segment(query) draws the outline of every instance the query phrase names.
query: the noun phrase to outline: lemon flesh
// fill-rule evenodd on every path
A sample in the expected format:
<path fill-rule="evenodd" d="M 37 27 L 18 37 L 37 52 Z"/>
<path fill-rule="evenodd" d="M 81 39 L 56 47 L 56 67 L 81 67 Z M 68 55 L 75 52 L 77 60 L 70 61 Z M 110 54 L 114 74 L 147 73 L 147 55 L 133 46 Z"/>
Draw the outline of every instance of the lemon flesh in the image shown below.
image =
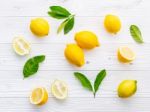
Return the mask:
<path fill-rule="evenodd" d="M 20 55 L 25 55 L 29 54 L 31 47 L 29 42 L 22 37 L 16 37 L 13 41 L 13 48 L 16 53 Z"/>
<path fill-rule="evenodd" d="M 135 93 L 137 89 L 137 81 L 135 80 L 125 80 L 121 82 L 118 88 L 118 96 L 122 98 L 126 98 L 132 96 L 134 93 L 135 95 Z"/>
<path fill-rule="evenodd" d="M 52 83 L 51 90 L 51 91 L 55 98 L 56 97 L 58 99 L 63 99 L 67 98 L 68 94 L 68 86 L 67 85 L 64 81 L 56 80 Z"/>
<path fill-rule="evenodd" d="M 33 104 L 38 105 L 42 105 L 46 103 L 48 99 L 48 93 L 46 89 L 44 88 L 35 88 L 32 92 L 31 96 L 30 97 L 30 102 Z"/>
<path fill-rule="evenodd" d="M 130 48 L 126 46 L 123 46 L 119 48 L 118 51 L 118 60 L 124 63 L 128 63 L 134 60 L 135 58 L 135 54 Z"/>
<path fill-rule="evenodd" d="M 118 17 L 114 15 L 109 15 L 111 14 L 105 16 L 104 25 L 106 29 L 109 33 L 111 33 L 115 34 L 120 31 L 121 27 L 121 22 L 119 18 L 120 17 Z"/>
<path fill-rule="evenodd" d="M 84 55 L 84 54 L 81 48 L 75 44 L 68 44 L 64 52 L 66 59 L 73 64 L 75 64 L 75 65 L 80 67 L 84 65 L 85 64 Z"/>
<path fill-rule="evenodd" d="M 75 40 L 80 47 L 84 49 L 92 49 L 99 46 L 99 42 L 97 37 L 93 32 L 89 31 L 82 31 L 75 34 Z"/>
<path fill-rule="evenodd" d="M 49 28 L 50 30 L 49 24 L 45 19 L 41 18 L 38 18 L 31 20 L 30 27 L 31 30 L 33 34 L 34 34 L 39 37 L 47 36 L 49 33 Z"/>

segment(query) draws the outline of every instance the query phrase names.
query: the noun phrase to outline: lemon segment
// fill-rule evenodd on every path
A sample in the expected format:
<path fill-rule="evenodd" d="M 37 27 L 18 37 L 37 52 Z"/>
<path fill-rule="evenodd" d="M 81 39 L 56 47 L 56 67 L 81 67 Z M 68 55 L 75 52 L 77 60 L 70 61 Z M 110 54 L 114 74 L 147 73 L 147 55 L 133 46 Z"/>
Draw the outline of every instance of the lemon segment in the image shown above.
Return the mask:
<path fill-rule="evenodd" d="M 48 99 L 48 93 L 46 89 L 42 87 L 40 88 L 35 88 L 32 92 L 31 96 L 30 97 L 30 102 L 33 104 L 38 105 L 42 105 L 46 103 Z"/>
<path fill-rule="evenodd" d="M 92 49 L 99 46 L 100 45 L 97 37 L 93 32 L 89 31 L 82 31 L 75 34 L 75 40 L 80 47 L 84 49 Z"/>
<path fill-rule="evenodd" d="M 123 46 L 119 48 L 118 51 L 118 60 L 124 63 L 128 63 L 134 60 L 135 58 L 135 54 L 129 47 Z"/>
<path fill-rule="evenodd" d="M 16 37 L 13 41 L 13 48 L 16 53 L 20 55 L 25 55 L 29 54 L 29 53 L 31 49 L 30 43 L 22 37 Z"/>
<path fill-rule="evenodd" d="M 118 96 L 122 98 L 126 98 L 132 96 L 134 93 L 135 95 L 135 93 L 137 89 L 137 81 L 135 80 L 125 80 L 121 82 L 118 88 Z"/>
<path fill-rule="evenodd" d="M 108 14 L 110 15 L 106 15 L 104 21 L 104 25 L 106 29 L 109 33 L 111 33 L 115 34 L 120 31 L 121 27 L 121 22 L 119 18 L 120 17 L 114 16 L 116 15 L 112 15 Z"/>
<path fill-rule="evenodd" d="M 68 44 L 64 52 L 66 59 L 73 64 L 74 64 L 79 67 L 83 66 L 85 64 L 84 55 L 84 54 L 81 48 L 75 44 Z"/>
<path fill-rule="evenodd" d="M 41 18 L 38 18 L 31 20 L 30 27 L 30 31 L 31 29 L 32 33 L 39 37 L 47 36 L 49 34 L 49 30 L 50 28 L 49 24 L 45 19 Z"/>
<path fill-rule="evenodd" d="M 68 94 L 68 86 L 67 85 L 64 81 L 56 80 L 52 83 L 51 90 L 51 91 L 55 98 L 56 97 L 58 99 L 63 99 L 67 98 Z"/>

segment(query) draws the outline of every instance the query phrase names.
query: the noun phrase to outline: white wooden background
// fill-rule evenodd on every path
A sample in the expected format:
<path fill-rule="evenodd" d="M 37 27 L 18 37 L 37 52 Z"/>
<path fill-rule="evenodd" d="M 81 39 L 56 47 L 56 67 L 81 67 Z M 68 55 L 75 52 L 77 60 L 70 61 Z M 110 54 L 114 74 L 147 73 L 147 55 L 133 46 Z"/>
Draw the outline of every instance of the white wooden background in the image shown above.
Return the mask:
<path fill-rule="evenodd" d="M 0 112 L 149 112 L 150 110 L 150 34 L 150 0 L 63 0 L 1 0 L 0 7 Z M 73 42 L 74 33 L 81 30 L 90 30 L 95 32 L 99 37 L 102 46 L 98 48 L 85 53 L 88 64 L 81 68 L 77 68 L 69 64 L 65 59 L 63 53 L 66 43 L 72 43 Z M 29 102 L 29 95 L 32 89 L 37 86 L 42 86 L 47 87 L 50 92 L 50 84 L 56 79 L 61 79 L 67 82 L 69 86 L 69 96 L 67 100 L 63 101 L 58 101 L 50 94 L 49 100 L 47 104 L 41 107 L 32 106 Z M 48 7 L 52 5 L 59 5 L 64 6 L 77 16 L 76 18 L 74 30 L 65 36 L 62 34 L 56 36 L 56 30 L 61 21 L 55 20 L 47 16 Z M 86 74 L 92 81 L 100 70 L 105 68 L 107 71 L 107 76 L 102 85 L 95 99 L 91 93 L 81 87 L 78 81 L 74 78 L 73 73 L 75 71 L 80 71 Z M 41 65 L 40 70 L 36 75 L 27 79 L 23 80 L 22 69 L 25 62 L 28 58 L 40 54 L 46 54 L 46 61 Z M 30 32 L 29 27 L 30 20 L 36 17 L 42 17 L 48 20 L 51 26 L 50 35 L 43 39 L 38 39 Z M 134 79 L 138 80 L 138 89 L 136 94 L 134 97 L 127 99 L 121 99 L 117 97 L 116 90 L 119 83 L 125 79 Z M 32 51 L 29 56 L 25 57 L 17 56 L 12 49 L 12 40 L 16 35 L 21 35 L 23 36 L 32 43 Z M 103 27 L 103 20 L 105 15 L 110 13 L 118 15 L 122 21 L 122 29 L 117 35 L 113 36 L 106 32 Z M 136 52 L 137 56 L 136 60 L 130 64 L 122 64 L 117 61 L 116 52 L 117 48 L 122 45 L 126 45 L 132 48 Z M 134 42 L 129 33 L 129 27 L 131 24 L 135 24 L 139 26 L 142 32 L 145 43 L 141 45 Z"/>

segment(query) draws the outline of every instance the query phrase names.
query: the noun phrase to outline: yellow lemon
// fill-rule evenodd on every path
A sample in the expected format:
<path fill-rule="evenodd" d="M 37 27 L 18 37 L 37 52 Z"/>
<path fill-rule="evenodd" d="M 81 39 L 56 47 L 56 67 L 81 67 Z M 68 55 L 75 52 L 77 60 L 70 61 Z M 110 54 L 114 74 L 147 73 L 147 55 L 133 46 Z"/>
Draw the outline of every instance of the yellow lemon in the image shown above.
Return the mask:
<path fill-rule="evenodd" d="M 135 58 L 135 54 L 129 47 L 123 46 L 119 48 L 118 51 L 118 60 L 124 63 L 128 63 L 134 60 Z"/>
<path fill-rule="evenodd" d="M 86 49 L 91 49 L 99 46 L 99 42 L 97 37 L 93 32 L 87 31 L 82 31 L 75 34 L 75 39 L 77 43 L 81 48 Z"/>
<path fill-rule="evenodd" d="M 47 36 L 49 32 L 49 30 L 50 28 L 48 23 L 45 19 L 41 18 L 38 18 L 31 20 L 30 27 L 31 30 L 33 34 L 34 34 L 40 37 Z"/>
<path fill-rule="evenodd" d="M 55 98 L 56 97 L 58 99 L 63 99 L 67 98 L 68 94 L 68 88 L 67 84 L 63 81 L 59 80 L 55 80 L 52 84 L 51 89 L 51 91 Z"/>
<path fill-rule="evenodd" d="M 137 88 L 137 81 L 135 80 L 123 80 L 125 81 L 121 82 L 118 88 L 118 96 L 122 98 L 126 98 L 131 96 L 136 92 Z"/>
<path fill-rule="evenodd" d="M 107 31 L 111 33 L 115 34 L 120 31 L 121 27 L 121 22 L 119 18 L 120 17 L 118 17 L 114 15 L 106 15 L 104 22 L 104 25 Z"/>
<path fill-rule="evenodd" d="M 32 92 L 30 98 L 30 102 L 33 104 L 37 105 L 41 105 L 45 104 L 48 100 L 48 94 L 47 90 L 43 87 L 38 87 L 40 88 L 35 88 Z"/>
<path fill-rule="evenodd" d="M 81 66 L 83 66 L 85 62 L 84 58 L 84 54 L 81 48 L 75 44 L 68 44 L 64 52 L 65 55 L 69 62 L 71 62 L 71 63 L 76 65 L 80 67 Z"/>
<path fill-rule="evenodd" d="M 20 55 L 25 55 L 29 54 L 31 47 L 29 42 L 22 37 L 15 37 L 17 38 L 13 39 L 13 48 L 16 53 Z"/>

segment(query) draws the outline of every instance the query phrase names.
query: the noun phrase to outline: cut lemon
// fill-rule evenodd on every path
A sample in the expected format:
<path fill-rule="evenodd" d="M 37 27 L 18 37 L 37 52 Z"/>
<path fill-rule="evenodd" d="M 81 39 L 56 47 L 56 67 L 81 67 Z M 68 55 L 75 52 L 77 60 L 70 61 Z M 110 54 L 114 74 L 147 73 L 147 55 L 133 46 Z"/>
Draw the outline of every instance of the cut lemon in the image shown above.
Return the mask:
<path fill-rule="evenodd" d="M 13 41 L 13 48 L 16 53 L 20 55 L 25 55 L 29 54 L 31 47 L 30 48 L 30 43 L 22 37 L 16 37 Z"/>
<path fill-rule="evenodd" d="M 118 50 L 118 60 L 124 63 L 127 63 L 133 61 L 135 58 L 135 54 L 129 47 L 123 46 L 124 47 L 120 47 Z"/>
<path fill-rule="evenodd" d="M 42 105 L 46 103 L 48 99 L 48 93 L 46 89 L 42 87 L 40 88 L 35 88 L 32 92 L 30 98 L 30 102 L 33 104 L 38 105 Z"/>
<path fill-rule="evenodd" d="M 68 89 L 67 85 L 64 81 L 56 80 L 52 83 L 51 90 L 51 91 L 55 98 L 56 97 L 58 99 L 65 99 L 68 95 Z"/>

